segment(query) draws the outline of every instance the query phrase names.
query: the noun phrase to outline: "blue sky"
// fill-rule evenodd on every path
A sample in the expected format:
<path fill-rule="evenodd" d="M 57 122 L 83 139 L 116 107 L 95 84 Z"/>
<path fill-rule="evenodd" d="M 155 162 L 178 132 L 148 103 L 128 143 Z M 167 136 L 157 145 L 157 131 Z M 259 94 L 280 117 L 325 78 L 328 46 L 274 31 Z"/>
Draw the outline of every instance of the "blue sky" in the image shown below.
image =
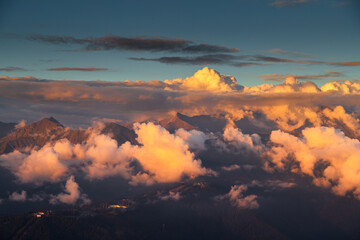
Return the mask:
<path fill-rule="evenodd" d="M 171 64 L 154 61 L 135 61 L 128 58 L 157 59 L 163 57 L 191 57 L 203 55 L 203 53 L 193 54 L 164 51 L 138 51 L 119 49 L 92 51 L 68 51 L 85 47 L 77 44 L 54 44 L 47 42 L 28 39 L 31 35 L 52 36 L 70 36 L 81 39 L 88 38 L 97 38 L 110 35 L 119 37 L 138 38 L 184 39 L 195 43 L 203 43 L 241 49 L 231 55 L 237 56 L 246 56 L 262 55 L 286 59 L 322 62 L 337 62 L 360 61 L 360 7 L 358 2 L 341 0 L 276 0 L 172 1 L 150 1 L 146 0 L 120 1 L 58 1 L 20 0 L 16 1 L 0 1 L 0 74 L 15 77 L 30 75 L 38 78 L 76 80 L 163 80 L 189 76 L 202 67 L 208 66 L 224 74 L 233 75 L 241 85 L 255 85 L 263 83 L 258 75 L 271 74 L 324 75 L 327 71 L 340 72 L 339 77 L 315 79 L 320 85 L 329 80 L 360 79 L 360 66 L 342 66 L 323 64 L 281 62 L 283 63 L 265 62 L 261 65 L 240 67 L 229 64 Z M 106 68 L 106 71 L 48 71 L 49 68 Z M 270 53 L 274 48 L 283 50 L 282 54 L 277 51 Z M 16 67 L 21 69 L 9 71 L 9 67 Z M 293 52 L 304 53 L 297 56 Z"/>

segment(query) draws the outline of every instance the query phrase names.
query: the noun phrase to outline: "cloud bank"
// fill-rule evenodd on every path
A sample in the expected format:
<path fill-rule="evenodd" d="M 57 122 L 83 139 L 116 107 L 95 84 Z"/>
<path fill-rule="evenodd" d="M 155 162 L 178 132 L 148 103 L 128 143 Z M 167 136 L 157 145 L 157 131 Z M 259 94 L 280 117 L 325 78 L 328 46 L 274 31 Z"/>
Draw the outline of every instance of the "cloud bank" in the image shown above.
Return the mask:
<path fill-rule="evenodd" d="M 302 137 L 297 137 L 279 130 L 272 132 L 271 137 L 271 142 L 275 145 L 270 149 L 268 154 L 275 168 L 283 170 L 289 168 L 295 172 L 301 172 L 314 178 L 314 184 L 325 187 L 331 188 L 334 193 L 338 195 L 344 196 L 349 193 L 353 194 L 356 198 L 360 199 L 360 190 L 359 186 L 360 182 L 360 164 L 359 160 L 360 156 L 360 144 L 359 140 L 346 137 L 344 133 L 337 129 L 329 127 L 317 127 L 313 128 L 307 128 L 302 131 Z"/>
<path fill-rule="evenodd" d="M 139 145 L 132 145 L 128 142 L 119 146 L 115 140 L 106 135 L 94 133 L 84 144 L 72 144 L 66 139 L 62 139 L 54 143 L 50 143 L 38 150 L 32 150 L 29 154 L 16 151 L 6 154 L 0 156 L 0 165 L 5 167 L 11 170 L 21 183 L 32 183 L 36 185 L 42 185 L 47 182 L 55 183 L 61 181 L 70 174 L 79 169 L 86 174 L 87 179 L 101 179 L 113 176 L 120 176 L 128 180 L 134 185 L 141 184 L 150 185 L 156 183 L 163 183 L 180 181 L 184 176 L 192 178 L 210 173 L 209 171 L 201 166 L 201 161 L 196 159 L 194 154 L 190 151 L 189 146 L 181 137 L 171 134 L 165 129 L 152 123 L 136 124 L 134 126 Z M 76 190 L 78 185 L 74 182 L 74 177 L 70 177 L 66 186 L 66 190 L 69 194 L 63 194 L 55 198 L 61 202 L 70 201 L 65 199 L 77 199 L 79 195 Z M 182 135 L 188 136 L 188 141 L 195 147 L 205 148 L 203 144 L 198 143 L 198 137 L 202 138 L 202 134 L 197 133 L 192 137 L 193 132 L 189 133 L 182 129 Z"/>

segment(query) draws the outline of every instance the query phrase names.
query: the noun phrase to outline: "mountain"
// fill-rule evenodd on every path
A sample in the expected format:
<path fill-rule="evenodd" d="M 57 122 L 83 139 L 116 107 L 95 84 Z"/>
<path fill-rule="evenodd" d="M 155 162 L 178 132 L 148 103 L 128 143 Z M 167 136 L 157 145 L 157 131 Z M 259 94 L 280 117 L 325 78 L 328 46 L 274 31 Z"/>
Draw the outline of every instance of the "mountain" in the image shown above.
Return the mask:
<path fill-rule="evenodd" d="M 111 137 L 117 141 L 119 145 L 120 145 L 128 141 L 135 145 L 136 144 L 138 144 L 136 140 L 136 135 L 134 131 L 127 128 L 118 124 L 114 123 L 107 123 L 103 129 L 102 128 L 101 134 L 109 135 Z"/>
<path fill-rule="evenodd" d="M 90 133 L 86 130 L 80 129 L 72 129 L 66 128 L 54 118 L 50 117 L 51 118 L 44 118 L 39 121 L 29 124 L 12 132 L 8 135 L 0 139 L 0 154 L 6 153 L 27 148 L 41 147 L 45 145 L 46 143 L 55 141 L 66 138 L 73 144 L 82 143 L 88 139 Z M 108 123 L 100 133 L 108 135 L 118 141 L 119 145 L 129 140 L 132 144 L 136 144 L 136 136 L 135 132 L 127 128 L 114 123 Z"/>
<path fill-rule="evenodd" d="M 12 152 L 16 149 L 32 148 L 37 147 L 41 147 L 50 141 L 55 141 L 63 138 L 67 138 L 70 142 L 75 143 L 79 143 L 83 141 L 87 138 L 87 133 L 83 130 L 75 130 L 67 129 L 54 118 L 50 117 L 51 118 L 44 118 L 41 120 L 30 124 L 16 130 L 12 132 L 8 135 L 0 139 L 0 154 Z"/>
<path fill-rule="evenodd" d="M 8 123 L 0 122 L 0 138 L 1 138 L 9 134 L 15 129 L 16 123 Z"/>
<path fill-rule="evenodd" d="M 186 130 L 191 130 L 196 129 L 205 132 L 222 132 L 228 123 L 228 119 L 222 115 L 207 115 L 187 116 L 177 112 L 175 116 L 159 121 L 159 124 L 171 132 L 173 132 L 177 129 L 182 128 Z M 239 120 L 235 121 L 235 125 L 245 133 L 253 133 L 268 134 L 272 130 L 276 128 L 275 124 L 270 121 L 265 122 L 267 125 L 262 124 L 261 126 L 257 126 L 260 124 L 255 124 L 260 121 L 253 119 L 249 119 L 246 117 Z M 257 116 L 255 117 L 261 118 L 261 116 Z M 262 118 L 261 122 L 265 121 Z"/>
<path fill-rule="evenodd" d="M 166 129 L 171 132 L 173 132 L 177 129 L 182 128 L 186 130 L 192 130 L 197 128 L 189 123 L 185 120 L 183 120 L 184 117 L 184 119 L 188 118 L 188 117 L 179 113 L 175 113 L 177 114 L 169 118 L 159 121 L 159 125 L 160 125 Z"/>

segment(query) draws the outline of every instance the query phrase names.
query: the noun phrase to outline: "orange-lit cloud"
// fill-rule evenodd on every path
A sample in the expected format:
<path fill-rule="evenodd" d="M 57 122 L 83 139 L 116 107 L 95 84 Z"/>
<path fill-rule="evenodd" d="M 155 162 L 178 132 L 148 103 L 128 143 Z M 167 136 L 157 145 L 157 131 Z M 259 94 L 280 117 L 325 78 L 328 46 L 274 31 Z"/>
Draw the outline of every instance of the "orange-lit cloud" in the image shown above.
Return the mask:
<path fill-rule="evenodd" d="M 206 174 L 207 170 L 201 166 L 201 160 L 196 160 L 194 154 L 190 152 L 189 147 L 183 139 L 171 134 L 163 128 L 150 123 L 146 124 L 135 124 L 135 131 L 138 136 L 137 140 L 142 146 L 135 147 L 134 156 L 139 162 L 144 170 L 147 171 L 152 178 L 158 182 L 172 182 L 179 181 L 184 176 L 194 177 Z"/>
<path fill-rule="evenodd" d="M 75 181 L 74 176 L 72 176 L 66 181 L 65 188 L 65 193 L 61 193 L 55 196 L 51 196 L 50 203 L 53 204 L 61 203 L 74 205 L 80 198 L 85 204 L 87 204 L 91 202 L 88 198 L 86 194 L 81 194 L 79 188 L 78 184 Z"/>
<path fill-rule="evenodd" d="M 201 166 L 201 161 L 196 159 L 194 154 L 190 150 L 189 144 L 195 148 L 201 150 L 205 148 L 203 141 L 206 135 L 198 131 L 188 132 L 182 129 L 178 132 L 182 137 L 170 133 L 165 129 L 152 123 L 142 124 L 135 124 L 134 128 L 137 135 L 137 141 L 141 144 L 138 146 L 132 145 L 128 142 L 118 146 L 117 141 L 106 135 L 98 134 L 97 129 L 92 130 L 92 133 L 87 141 L 82 144 L 72 144 L 66 139 L 62 139 L 53 143 L 50 142 L 39 150 L 33 150 L 28 154 L 17 151 L 0 156 L 0 165 L 9 169 L 15 174 L 22 183 L 32 183 L 40 185 L 46 182 L 58 182 L 62 180 L 72 172 L 81 169 L 89 179 L 101 179 L 113 176 L 120 176 L 130 181 L 132 185 L 143 184 L 149 185 L 156 183 L 174 182 L 179 181 L 185 176 L 192 178 L 202 175 L 212 173 Z M 134 163 L 138 164 L 139 168 L 134 168 Z"/>
<path fill-rule="evenodd" d="M 313 128 L 307 128 L 302 131 L 303 137 L 297 137 L 279 130 L 271 133 L 271 143 L 277 144 L 270 149 L 268 154 L 276 169 L 284 169 L 289 166 L 294 172 L 299 171 L 313 177 L 316 185 L 326 187 L 330 187 L 334 193 L 343 196 L 349 193 L 360 199 L 360 190 L 359 186 L 360 182 L 360 165 L 358 160 L 360 157 L 360 143 L 358 139 L 354 139 L 347 137 L 339 130 L 328 127 L 317 127 Z M 296 167 L 296 164 L 291 164 L 291 159 L 299 163 L 299 167 Z M 324 167 L 322 168 L 316 167 L 320 164 Z"/>
<path fill-rule="evenodd" d="M 169 88 L 188 90 L 197 90 L 218 91 L 227 91 L 236 90 L 242 87 L 238 84 L 235 78 L 230 76 L 225 76 L 220 74 L 214 70 L 206 67 L 201 70 L 197 71 L 193 76 L 183 79 L 166 80 L 165 83 L 169 85 Z"/>

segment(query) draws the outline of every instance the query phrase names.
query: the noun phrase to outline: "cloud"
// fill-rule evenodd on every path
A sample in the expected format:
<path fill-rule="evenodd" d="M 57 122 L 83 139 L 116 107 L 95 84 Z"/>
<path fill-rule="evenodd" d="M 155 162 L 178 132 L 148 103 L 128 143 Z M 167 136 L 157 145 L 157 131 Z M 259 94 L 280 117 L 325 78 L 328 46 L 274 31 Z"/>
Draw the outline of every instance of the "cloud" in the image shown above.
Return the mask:
<path fill-rule="evenodd" d="M 67 125 L 88 127 L 94 118 L 103 118 L 116 119 L 127 122 L 164 119 L 172 112 L 180 112 L 189 116 L 197 115 L 218 114 L 237 121 L 246 118 L 251 119 L 251 123 L 263 129 L 271 129 L 274 122 L 281 130 L 290 131 L 299 128 L 309 121 L 316 126 L 322 123 L 319 119 L 322 110 L 318 106 L 331 109 L 339 105 L 343 106 L 348 111 L 358 111 L 355 107 L 359 101 L 359 84 L 355 81 L 335 82 L 327 83 L 320 88 L 312 82 L 299 82 L 294 76 L 288 76 L 281 84 L 262 84 L 257 86 L 243 87 L 234 77 L 221 74 L 209 68 L 203 68 L 190 77 L 163 81 L 89 81 L 61 81 L 41 79 L 31 77 L 19 78 L 0 77 L 0 97 L 2 104 L 0 114 L 1 121 L 15 121 L 20 119 L 37 120 L 45 115 L 54 115 L 62 122 Z"/>
<path fill-rule="evenodd" d="M 8 66 L 10 67 L 0 68 L 0 71 L 5 71 L 9 72 L 16 71 L 26 71 L 26 69 L 18 67 L 16 67 Z"/>
<path fill-rule="evenodd" d="M 225 171 L 232 171 L 237 170 L 241 168 L 240 165 L 236 164 L 232 164 L 234 165 L 226 166 L 221 167 L 222 170 Z"/>
<path fill-rule="evenodd" d="M 230 91 L 243 88 L 239 85 L 234 77 L 222 75 L 214 70 L 206 67 L 196 72 L 193 76 L 183 79 L 180 78 L 172 80 L 165 80 L 164 82 L 169 85 L 169 88 L 189 90 L 196 90 L 219 91 Z"/>
<path fill-rule="evenodd" d="M 230 203 L 234 206 L 240 209 L 257 209 L 259 206 L 256 195 L 244 195 L 244 194 L 248 189 L 249 188 L 245 185 L 234 185 L 226 195 L 223 195 L 219 197 L 216 198 L 220 200 L 227 198 L 228 200 L 229 198 Z"/>
<path fill-rule="evenodd" d="M 240 129 L 236 128 L 229 126 L 231 127 L 226 127 L 223 134 L 223 137 L 226 143 L 235 148 L 236 150 L 241 152 L 247 154 L 251 152 L 257 153 L 261 153 L 264 149 L 264 145 L 262 144 L 261 139 L 259 135 L 255 133 L 251 135 L 245 134 L 242 133 Z"/>
<path fill-rule="evenodd" d="M 205 55 L 192 57 L 176 56 L 169 57 L 151 58 L 134 58 L 136 57 L 129 58 L 130 60 L 141 61 L 151 61 L 169 64 L 175 64 L 196 65 L 228 65 L 238 67 L 242 67 L 262 65 L 266 65 L 266 64 L 251 62 L 238 62 L 244 57 L 226 54 L 211 54 L 209 55 Z"/>
<path fill-rule="evenodd" d="M 62 139 L 52 143 L 50 142 L 39 150 L 33 150 L 28 154 L 17 151 L 7 154 L 0 155 L 0 165 L 12 171 L 22 183 L 33 183 L 37 185 L 41 185 L 47 182 L 58 182 L 62 180 L 71 173 L 80 171 L 85 173 L 88 179 L 102 179 L 113 176 L 120 176 L 128 180 L 134 185 L 141 184 L 150 185 L 156 183 L 174 182 L 179 181 L 184 177 L 194 178 L 198 176 L 211 173 L 212 172 L 202 167 L 200 160 L 195 159 L 195 155 L 191 152 L 187 141 L 195 148 L 203 149 L 204 134 L 197 131 L 187 133 L 181 131 L 178 133 L 188 140 L 186 140 L 176 135 L 171 134 L 165 129 L 160 126 L 149 123 L 137 124 L 133 126 L 140 146 L 132 145 L 128 142 L 118 146 L 117 141 L 106 135 L 98 134 L 95 128 L 87 141 L 81 144 L 72 144 L 66 139 Z"/>
<path fill-rule="evenodd" d="M 61 203 L 73 205 L 80 199 L 86 204 L 89 204 L 91 201 L 87 196 L 86 194 L 81 194 L 79 188 L 78 184 L 75 181 L 74 176 L 72 176 L 66 181 L 65 188 L 65 193 L 61 193 L 55 196 L 52 196 L 49 203 L 54 204 Z"/>
<path fill-rule="evenodd" d="M 193 130 L 187 131 L 182 128 L 175 130 L 175 135 L 183 139 L 188 145 L 190 149 L 200 151 L 204 151 L 206 150 L 205 141 L 210 138 L 206 134 L 202 132 L 197 130 Z"/>
<path fill-rule="evenodd" d="M 295 182 L 291 182 L 279 180 L 270 180 L 262 181 L 254 180 L 248 185 L 251 186 L 255 186 L 259 187 L 266 188 L 266 190 L 273 190 L 271 191 L 277 190 L 281 190 L 291 188 L 295 186 L 296 186 L 296 184 Z"/>
<path fill-rule="evenodd" d="M 23 202 L 27 201 L 34 202 L 43 201 L 46 196 L 43 194 L 39 195 L 37 194 L 33 194 L 30 198 L 28 195 L 26 191 L 24 190 L 20 191 L 22 192 L 14 192 L 9 195 L 9 201 L 14 201 Z"/>
<path fill-rule="evenodd" d="M 90 67 L 86 68 L 72 67 L 60 67 L 58 68 L 51 68 L 46 70 L 51 71 L 106 71 L 109 69 L 105 68 L 100 68 Z"/>
<path fill-rule="evenodd" d="M 79 159 L 85 159 L 86 164 L 84 169 L 89 179 L 101 179 L 112 176 L 123 176 L 126 180 L 130 178 L 132 169 L 130 166 L 133 148 L 129 142 L 127 142 L 118 147 L 116 140 L 112 139 L 108 136 L 104 135 L 96 135 L 91 137 L 86 145 L 80 145 L 75 149 L 74 149 L 77 153 Z"/>
<path fill-rule="evenodd" d="M 26 120 L 22 119 L 24 120 L 22 120 L 17 124 L 15 126 L 16 129 L 22 128 L 22 127 L 26 126 Z"/>
<path fill-rule="evenodd" d="M 268 56 L 260 55 L 244 55 L 240 57 L 246 60 L 258 62 L 278 63 L 292 63 L 311 64 L 315 64 L 335 66 L 360 66 L 360 61 L 355 61 L 335 62 L 320 61 L 304 60 L 297 60 L 285 58 L 281 58 Z"/>
<path fill-rule="evenodd" d="M 270 3 L 270 5 L 275 6 L 280 8 L 287 7 L 292 7 L 307 4 L 311 2 L 310 0 L 275 0 L 274 2 Z"/>
<path fill-rule="evenodd" d="M 298 52 L 292 51 L 287 51 L 282 49 L 276 48 L 277 49 L 272 49 L 268 51 L 271 53 L 275 53 L 285 55 L 292 55 L 296 57 L 312 57 L 312 55 L 311 54 Z"/>
<path fill-rule="evenodd" d="M 4 154 L 0 156 L 0 165 L 6 167 L 12 171 L 22 183 L 33 183 L 37 185 L 41 185 L 45 182 L 56 182 L 61 180 L 66 174 L 68 170 L 67 166 L 60 160 L 58 155 L 51 146 L 47 145 L 38 151 L 34 150 L 30 153 L 30 155 L 16 151 L 8 154 Z"/>
<path fill-rule="evenodd" d="M 265 66 L 274 64 L 285 63 L 310 64 L 314 64 L 334 66 L 344 66 L 342 67 L 360 66 L 360 61 L 331 62 L 325 61 L 302 60 L 298 60 L 286 58 L 281 58 L 269 56 L 259 55 L 241 55 L 219 54 L 207 54 L 209 55 L 195 56 L 170 56 L 155 58 L 133 57 L 128 59 L 138 61 L 153 61 L 168 64 L 174 64 L 197 65 L 226 65 L 238 67 L 257 66 Z"/>
<path fill-rule="evenodd" d="M 177 193 L 170 191 L 168 195 L 162 196 L 159 197 L 160 200 L 172 200 L 176 201 L 180 200 L 181 197 L 180 192 L 175 192 Z"/>
<path fill-rule="evenodd" d="M 19 201 L 23 202 L 26 201 L 27 197 L 27 195 L 26 191 L 22 190 L 20 193 L 16 192 L 13 192 L 13 193 L 9 195 L 9 200 L 12 201 Z"/>
<path fill-rule="evenodd" d="M 330 92 L 340 94 L 359 94 L 360 92 L 360 84 L 356 81 L 352 82 L 348 81 L 345 81 L 344 83 L 333 81 L 335 82 L 329 82 L 325 84 L 321 87 L 321 91 L 324 92 Z"/>
<path fill-rule="evenodd" d="M 330 187 L 335 194 L 343 196 L 347 194 L 352 193 L 356 198 L 360 199 L 360 165 L 358 160 L 360 157 L 360 144 L 359 140 L 346 137 L 342 131 L 329 127 L 315 127 L 313 128 L 307 128 L 302 131 L 302 137 L 297 137 L 279 130 L 272 132 L 270 139 L 274 146 L 270 149 L 268 154 L 276 169 L 280 169 L 284 170 L 287 166 L 296 172 L 301 172 L 314 178 L 314 184 L 325 187 Z M 300 165 L 294 164 L 290 161 L 294 161 Z"/>
<path fill-rule="evenodd" d="M 326 73 L 325 74 L 309 75 L 297 75 L 289 74 L 285 75 L 281 74 L 266 74 L 260 75 L 258 76 L 262 78 L 262 81 L 282 81 L 292 77 L 298 80 L 323 80 L 327 78 L 334 78 L 343 77 L 344 75 L 344 71 L 326 71 Z"/>
<path fill-rule="evenodd" d="M 264 84 L 256 86 L 250 87 L 244 87 L 244 92 L 251 94 L 277 93 L 290 93 L 294 92 L 311 93 L 319 93 L 320 91 L 318 87 L 313 83 L 309 81 L 307 82 L 301 82 L 299 83 L 297 78 L 292 76 L 288 76 L 283 82 L 282 84 L 272 85 L 274 84 Z"/>
<path fill-rule="evenodd" d="M 184 175 L 193 178 L 197 176 L 207 174 L 207 170 L 201 166 L 201 160 L 196 160 L 194 154 L 189 151 L 189 147 L 183 139 L 171 134 L 165 129 L 152 123 L 135 124 L 134 127 L 135 131 L 138 136 L 137 141 L 143 146 L 135 146 L 134 156 L 141 165 L 144 171 L 149 173 L 156 182 L 172 182 L 179 181 Z"/>
<path fill-rule="evenodd" d="M 183 39 L 150 38 L 129 38 L 117 36 L 112 36 L 112 35 L 95 38 L 77 38 L 70 36 L 64 36 L 66 37 L 58 36 L 33 35 L 28 37 L 31 40 L 45 42 L 53 44 L 70 45 L 81 45 L 85 47 L 79 50 L 82 51 L 88 51 L 111 50 L 145 51 L 158 52 L 164 51 L 169 52 L 196 53 L 229 53 L 238 52 L 239 49 L 216 45 L 206 44 L 208 43 L 198 43 Z"/>

